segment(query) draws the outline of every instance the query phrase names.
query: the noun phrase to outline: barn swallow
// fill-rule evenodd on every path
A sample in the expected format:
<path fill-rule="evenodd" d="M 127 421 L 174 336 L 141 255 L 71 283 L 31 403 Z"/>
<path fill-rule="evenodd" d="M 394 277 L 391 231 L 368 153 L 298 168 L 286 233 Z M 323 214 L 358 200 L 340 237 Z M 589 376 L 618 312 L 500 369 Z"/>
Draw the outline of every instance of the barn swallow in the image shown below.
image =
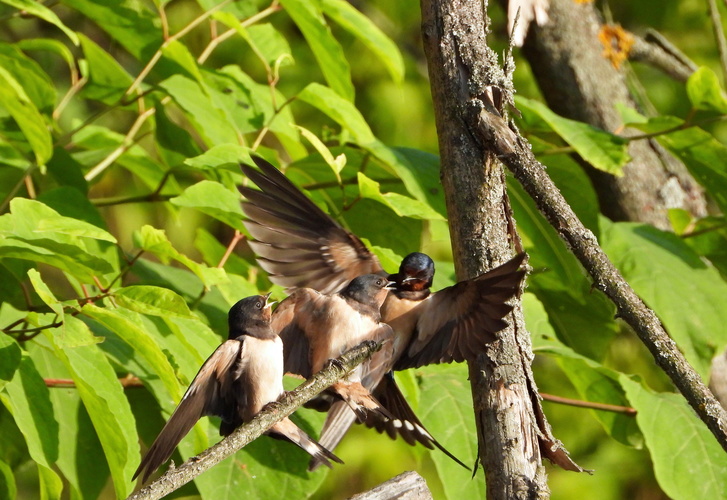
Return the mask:
<path fill-rule="evenodd" d="M 525 271 L 519 269 L 526 255 L 522 254 L 474 279 L 463 281 L 432 294 L 431 289 L 435 269 L 432 259 L 425 254 L 416 252 L 404 258 L 397 273 L 389 275 L 361 240 L 320 209 L 277 169 L 262 158 L 252 157 L 260 171 L 245 165 L 240 166 L 246 175 L 261 191 L 245 187 L 239 188 L 246 200 L 241 206 L 248 219 L 242 222 L 256 241 L 248 241 L 261 267 L 269 273 L 271 281 L 287 288 L 308 287 L 324 291 L 337 290 L 360 273 L 378 273 L 396 283 L 381 308 L 382 320 L 391 326 L 394 333 L 391 367 L 398 370 L 430 364 L 475 359 L 507 324 L 504 318 L 513 308 L 505 303 L 520 290 Z M 431 449 L 433 444 L 460 464 L 464 465 L 438 443 L 417 419 L 391 377 L 382 377 L 367 387 L 397 418 L 386 421 L 369 414 L 366 424 L 392 436 L 400 435 L 408 442 L 415 440 Z M 337 402 L 330 408 L 320 439 L 321 443 L 333 450 L 356 418 Z M 313 458 L 311 468 L 321 465 Z"/>
<path fill-rule="evenodd" d="M 271 303 L 267 302 L 270 294 L 247 297 L 237 302 L 228 313 L 229 339 L 219 346 L 203 365 L 170 418 L 142 460 L 132 479 L 143 473 L 143 482 L 170 457 L 176 446 L 202 416 L 214 415 L 221 418 L 220 435 L 227 436 L 242 424 L 249 421 L 267 404 L 278 400 L 283 393 L 283 344 L 275 330 L 271 328 Z M 332 467 L 330 460 L 343 464 L 339 458 L 308 436 L 289 419 L 285 418 L 271 427 L 266 433 L 273 437 L 286 439 L 297 445 L 326 466 Z"/>
<path fill-rule="evenodd" d="M 377 412 L 387 419 L 392 415 L 369 393 L 370 379 L 379 379 L 391 369 L 393 332 L 390 326 L 381 322 L 380 309 L 393 283 L 381 275 L 369 274 L 354 278 L 340 293 L 324 294 L 310 288 L 297 288 L 278 307 L 272 315 L 271 325 L 279 334 L 284 346 L 284 367 L 286 372 L 300 375 L 306 378 L 319 371 L 330 361 L 365 340 L 372 340 L 383 343 L 380 350 L 341 380 L 327 389 L 347 405 L 363 422 L 370 412 Z"/>

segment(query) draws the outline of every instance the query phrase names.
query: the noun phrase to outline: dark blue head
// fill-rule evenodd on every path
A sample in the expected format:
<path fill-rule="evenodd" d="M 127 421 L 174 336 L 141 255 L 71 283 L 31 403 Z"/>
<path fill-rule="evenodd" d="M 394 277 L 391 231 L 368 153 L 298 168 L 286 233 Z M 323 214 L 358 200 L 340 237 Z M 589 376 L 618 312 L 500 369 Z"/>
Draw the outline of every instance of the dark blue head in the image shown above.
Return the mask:
<path fill-rule="evenodd" d="M 403 260 L 399 269 L 399 273 L 389 277 L 397 283 L 397 289 L 405 291 L 417 291 L 427 289 L 431 287 L 435 270 L 434 262 L 428 255 L 419 252 L 415 252 L 406 256 Z"/>
<path fill-rule="evenodd" d="M 274 337 L 275 334 L 270 327 L 271 313 L 270 307 L 275 303 L 273 302 L 268 303 L 269 293 L 268 294 L 251 296 L 243 299 L 233 305 L 228 314 L 228 324 L 229 330 L 228 339 L 235 339 L 242 335 L 248 335 L 259 338 L 267 338 Z"/>

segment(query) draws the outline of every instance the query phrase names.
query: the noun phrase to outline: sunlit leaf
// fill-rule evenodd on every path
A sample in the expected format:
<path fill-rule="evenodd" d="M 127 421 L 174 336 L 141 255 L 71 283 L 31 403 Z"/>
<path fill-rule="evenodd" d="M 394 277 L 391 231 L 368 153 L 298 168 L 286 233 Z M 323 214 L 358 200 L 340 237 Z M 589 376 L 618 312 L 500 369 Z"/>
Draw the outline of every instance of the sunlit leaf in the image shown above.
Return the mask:
<path fill-rule="evenodd" d="M 330 88 L 316 83 L 311 83 L 304 88 L 298 95 L 298 99 L 313 106 L 328 116 L 350 132 L 358 144 L 364 145 L 374 141 L 375 138 L 371 130 L 363 117 L 353 104 Z"/>
<path fill-rule="evenodd" d="M 108 360 L 95 344 L 62 350 L 56 346 L 55 354 L 64 364 L 74 381 L 79 394 L 95 428 L 104 451 L 113 480 L 113 484 L 117 497 L 125 497 L 130 493 L 133 486 L 130 478 L 138 464 L 139 449 L 133 415 L 127 399 L 115 373 Z M 48 332 L 48 338 L 53 341 L 52 332 Z"/>
<path fill-rule="evenodd" d="M 301 31 L 313 53 L 328 84 L 338 96 L 352 104 L 355 92 L 351 79 L 350 67 L 339 43 L 333 36 L 321 13 L 317 4 L 303 0 L 280 0 L 282 5 Z"/>
<path fill-rule="evenodd" d="M 81 67 L 85 69 L 85 75 L 88 79 L 88 83 L 84 86 L 82 91 L 84 96 L 90 99 L 97 100 L 110 105 L 116 104 L 123 96 L 134 80 L 119 63 L 119 62 L 92 40 L 80 33 L 80 41 L 87 64 Z"/>
<path fill-rule="evenodd" d="M 43 166 L 51 158 L 53 149 L 51 137 L 45 120 L 24 89 L 22 84 L 6 69 L 0 66 L 0 104 L 13 118 L 24 135 L 33 151 L 36 163 Z"/>
<path fill-rule="evenodd" d="M 724 459 L 724 451 L 712 434 L 689 406 L 681 395 L 670 393 L 655 393 L 628 377 L 622 374 L 621 381 L 631 405 L 637 409 L 637 421 L 642 431 L 654 465 L 654 472 L 660 485 L 668 496 L 675 499 L 714 498 L 727 498 L 727 463 Z"/>
<path fill-rule="evenodd" d="M 727 114 L 727 99 L 721 88 L 716 74 L 708 67 L 702 66 L 691 75 L 687 81 L 686 86 L 687 94 L 693 107 L 699 109 L 715 111 L 722 114 Z"/>
<path fill-rule="evenodd" d="M 137 285 L 124 287 L 114 292 L 115 300 L 117 304 L 142 314 L 158 316 L 177 316 L 189 318 L 193 317 L 184 299 L 171 290 L 160 287 L 144 285 Z"/>
<path fill-rule="evenodd" d="M 628 152 L 628 141 L 620 137 L 582 122 L 572 120 L 559 116 L 542 103 L 521 97 L 517 97 L 516 102 L 518 108 L 524 112 L 529 111 L 537 114 L 567 143 L 586 161 L 595 168 L 616 175 L 622 175 L 621 169 L 630 159 Z"/>
<path fill-rule="evenodd" d="M 727 322 L 727 311 L 722 305 L 727 292 L 727 285 L 715 269 L 705 264 L 688 246 L 672 233 L 666 233 L 647 225 L 631 223 L 611 223 L 604 227 L 602 244 L 604 249 L 632 287 L 659 316 L 670 335 L 692 365 L 707 381 L 712 358 L 727 346 L 727 333 L 723 327 Z"/>
<path fill-rule="evenodd" d="M 180 206 L 194 208 L 213 217 L 238 230 L 244 230 L 242 223 L 243 215 L 240 204 L 240 197 L 238 193 L 234 193 L 227 189 L 221 183 L 204 180 L 188 188 L 179 196 L 171 199 L 171 203 Z"/>
<path fill-rule="evenodd" d="M 449 451 L 466 464 L 474 464 L 478 454 L 477 439 L 467 366 L 463 364 L 435 365 L 417 370 L 419 381 L 421 404 L 416 412 L 430 433 Z M 484 498 L 485 492 L 484 481 L 471 478 L 471 473 L 457 464 L 439 450 L 432 450 L 430 455 L 436 466 L 447 497 L 451 499 L 464 498 Z"/>
<path fill-rule="evenodd" d="M 76 33 L 67 27 L 58 17 L 54 12 L 42 4 L 31 0 L 2 0 L 3 3 L 10 5 L 26 13 L 37 17 L 45 21 L 54 25 L 64 32 L 72 42 L 77 46 L 79 42 Z"/>
<path fill-rule="evenodd" d="M 403 80 L 405 68 L 402 55 L 395 43 L 388 37 L 368 18 L 347 2 L 342 0 L 321 0 L 321 7 L 326 15 L 357 38 L 383 62 L 395 82 L 399 83 Z"/>

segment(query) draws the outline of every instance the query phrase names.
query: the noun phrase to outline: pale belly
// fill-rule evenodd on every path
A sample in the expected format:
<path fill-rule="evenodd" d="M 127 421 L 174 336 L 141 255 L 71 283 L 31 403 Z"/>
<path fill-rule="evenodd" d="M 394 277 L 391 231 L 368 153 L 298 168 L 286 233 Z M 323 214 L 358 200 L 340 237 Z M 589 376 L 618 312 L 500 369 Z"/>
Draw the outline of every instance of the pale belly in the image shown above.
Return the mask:
<path fill-rule="evenodd" d="M 246 356 L 246 362 L 244 368 L 246 380 L 256 382 L 250 384 L 247 400 L 248 404 L 246 420 L 260 411 L 265 404 L 277 400 L 283 392 L 283 348 L 282 341 L 278 337 L 274 341 L 266 340 L 260 340 L 250 336 L 244 341 L 251 344 L 249 351 L 255 355 Z"/>

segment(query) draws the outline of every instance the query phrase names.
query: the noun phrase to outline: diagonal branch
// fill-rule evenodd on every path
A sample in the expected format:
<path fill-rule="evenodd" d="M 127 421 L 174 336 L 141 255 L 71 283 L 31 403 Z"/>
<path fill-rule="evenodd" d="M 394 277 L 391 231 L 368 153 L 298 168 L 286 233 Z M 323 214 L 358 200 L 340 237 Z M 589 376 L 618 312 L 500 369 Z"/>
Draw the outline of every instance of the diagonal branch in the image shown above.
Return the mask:
<path fill-rule="evenodd" d="M 582 224 L 546 172 L 544 166 L 537 161 L 525 139 L 508 128 L 502 118 L 481 108 L 476 125 L 480 134 L 533 199 L 541 212 L 559 234 L 593 279 L 594 286 L 605 293 L 618 309 L 618 315 L 630 325 L 652 354 L 656 362 L 668 376 L 714 435 L 722 447 L 727 451 L 727 414 L 670 337 L 654 312 L 640 298 L 622 276 L 600 247 L 593 233 Z"/>
<path fill-rule="evenodd" d="M 163 475 L 144 488 L 129 496 L 127 500 L 148 500 L 161 498 L 189 482 L 205 471 L 233 454 L 260 436 L 273 425 L 291 414 L 302 405 L 330 386 L 367 359 L 382 346 L 374 341 L 364 341 L 338 358 L 337 363 L 332 363 L 285 396 L 280 402 L 265 409 L 259 413 L 249 422 L 243 425 L 229 436 L 195 457 L 191 458 L 177 468 L 170 467 Z"/>

